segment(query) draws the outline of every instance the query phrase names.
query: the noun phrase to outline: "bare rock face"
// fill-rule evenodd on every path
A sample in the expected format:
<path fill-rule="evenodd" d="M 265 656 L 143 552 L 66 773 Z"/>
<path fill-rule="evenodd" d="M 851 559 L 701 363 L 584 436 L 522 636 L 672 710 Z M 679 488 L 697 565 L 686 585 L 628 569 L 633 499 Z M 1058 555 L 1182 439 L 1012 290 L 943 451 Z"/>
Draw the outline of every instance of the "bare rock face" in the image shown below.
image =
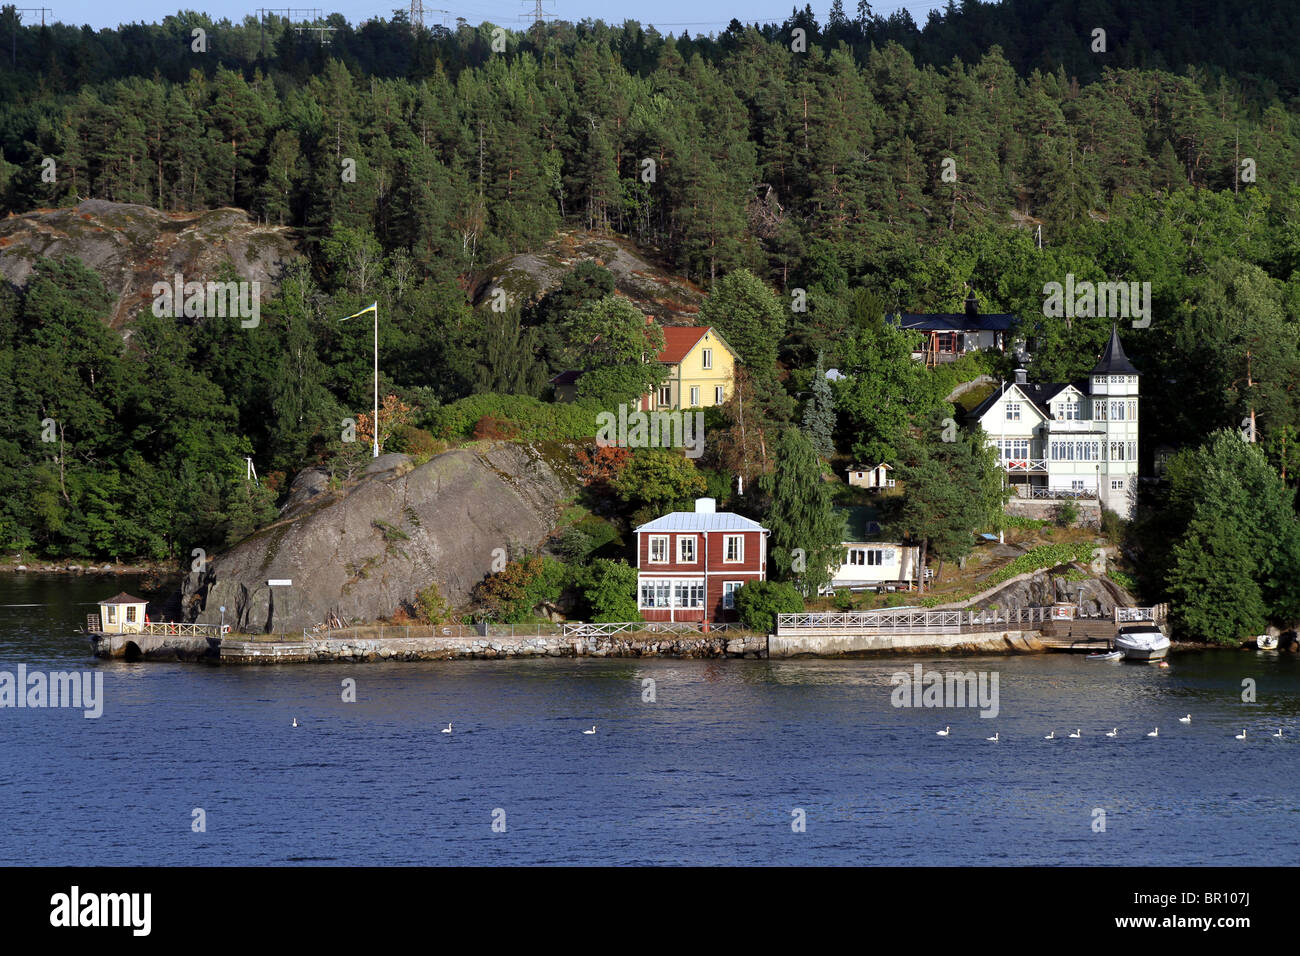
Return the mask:
<path fill-rule="evenodd" d="M 453 449 L 416 468 L 405 455 L 389 454 L 372 461 L 361 481 L 337 490 L 318 469 L 299 474 L 280 519 L 209 562 L 205 572 L 191 573 L 182 583 L 181 603 L 187 620 L 211 624 L 221 621 L 220 606 L 226 606 L 224 622 L 245 633 L 294 632 L 326 621 L 329 614 L 351 623 L 388 617 L 433 582 L 452 606 L 466 603 L 474 586 L 491 572 L 496 548 L 515 558 L 523 548 L 536 549 L 550 533 L 573 488 L 534 450 L 517 444 L 499 443 L 478 448 Z M 269 586 L 269 580 L 292 580 L 289 586 Z"/>
<path fill-rule="evenodd" d="M 624 240 L 579 230 L 560 231 L 539 250 L 519 254 L 494 265 L 490 271 L 492 277 L 477 290 L 476 301 L 480 303 L 503 290 L 509 303 L 520 305 L 558 287 L 563 277 L 580 262 L 593 261 L 607 268 L 614 276 L 615 292 L 629 300 L 645 313 L 668 325 L 693 324 L 706 297 L 698 287 L 651 260 L 653 252 Z"/>
<path fill-rule="evenodd" d="M 0 220 L 0 276 L 15 286 L 24 287 L 39 255 L 57 259 L 75 255 L 98 274 L 111 294 L 118 296 L 111 324 L 116 328 L 128 323 L 140 309 L 153 303 L 152 284 L 161 281 L 171 283 L 178 272 L 188 281 L 220 281 L 222 270 L 231 265 L 239 280 L 260 282 L 263 298 L 272 292 L 284 265 L 299 255 L 293 231 L 286 227 L 257 225 L 244 211 L 229 208 L 189 213 L 168 213 L 143 205 L 87 199 L 74 207 L 34 211 Z"/>

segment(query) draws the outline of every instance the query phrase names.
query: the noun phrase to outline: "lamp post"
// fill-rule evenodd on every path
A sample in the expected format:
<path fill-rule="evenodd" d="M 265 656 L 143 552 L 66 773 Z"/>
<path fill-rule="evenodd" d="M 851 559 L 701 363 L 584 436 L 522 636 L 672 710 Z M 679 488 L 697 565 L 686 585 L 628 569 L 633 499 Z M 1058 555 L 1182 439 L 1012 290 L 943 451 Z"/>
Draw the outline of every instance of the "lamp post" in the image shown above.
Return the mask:
<path fill-rule="evenodd" d="M 378 432 L 378 328 L 377 301 L 366 308 L 352 315 L 345 317 L 341 321 L 362 316 L 368 312 L 372 312 L 374 316 L 374 417 L 372 421 L 373 445 L 373 457 L 377 458 L 379 454 Z"/>
<path fill-rule="evenodd" d="M 220 627 L 219 636 L 224 635 L 224 614 L 226 610 L 226 606 L 220 606 L 219 610 L 221 614 L 221 623 Z"/>

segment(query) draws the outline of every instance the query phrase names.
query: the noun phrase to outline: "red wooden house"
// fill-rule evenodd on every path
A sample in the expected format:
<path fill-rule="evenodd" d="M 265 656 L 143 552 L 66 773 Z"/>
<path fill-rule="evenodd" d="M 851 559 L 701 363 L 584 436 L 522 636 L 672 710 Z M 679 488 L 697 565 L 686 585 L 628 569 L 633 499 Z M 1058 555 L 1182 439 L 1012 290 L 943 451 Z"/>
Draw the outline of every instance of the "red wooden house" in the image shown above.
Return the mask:
<path fill-rule="evenodd" d="M 638 568 L 638 607 L 645 620 L 697 622 L 735 620 L 733 592 L 747 581 L 765 581 L 767 530 L 755 521 L 733 513 L 716 513 L 714 498 L 697 498 L 694 512 L 671 512 L 637 528 Z"/>

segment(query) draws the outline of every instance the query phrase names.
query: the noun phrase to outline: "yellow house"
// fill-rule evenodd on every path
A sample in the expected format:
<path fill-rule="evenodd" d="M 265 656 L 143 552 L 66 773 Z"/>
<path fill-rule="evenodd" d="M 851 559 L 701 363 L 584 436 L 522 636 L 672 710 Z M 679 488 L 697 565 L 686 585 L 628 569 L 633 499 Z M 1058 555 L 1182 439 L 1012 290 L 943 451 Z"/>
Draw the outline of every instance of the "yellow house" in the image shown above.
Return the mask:
<path fill-rule="evenodd" d="M 643 398 L 643 410 L 671 410 L 709 407 L 722 404 L 731 397 L 738 356 L 713 327 L 664 327 L 665 348 L 657 356 L 659 361 L 668 367 L 668 378 L 654 394 Z"/>
<path fill-rule="evenodd" d="M 693 327 L 671 326 L 663 328 L 665 348 L 657 354 L 658 361 L 666 366 L 668 374 L 664 383 L 654 394 L 642 396 L 641 407 L 643 411 L 703 408 L 722 404 L 731 397 L 738 357 L 714 327 Z M 577 394 L 577 380 L 581 375 L 581 371 L 569 370 L 550 379 L 557 401 L 574 401 Z"/>
<path fill-rule="evenodd" d="M 143 599 L 122 592 L 114 597 L 98 602 L 100 610 L 100 628 L 103 633 L 132 633 L 141 631 L 145 622 L 145 615 L 147 602 Z"/>

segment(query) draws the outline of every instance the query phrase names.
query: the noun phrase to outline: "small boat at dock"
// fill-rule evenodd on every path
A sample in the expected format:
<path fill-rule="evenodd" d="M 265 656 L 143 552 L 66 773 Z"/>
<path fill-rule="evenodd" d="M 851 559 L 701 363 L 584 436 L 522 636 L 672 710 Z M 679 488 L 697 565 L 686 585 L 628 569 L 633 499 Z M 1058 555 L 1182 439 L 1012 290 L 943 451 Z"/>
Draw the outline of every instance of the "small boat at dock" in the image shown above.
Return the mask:
<path fill-rule="evenodd" d="M 1259 650 L 1277 650 L 1279 643 L 1279 638 L 1273 635 L 1261 634 L 1256 637 L 1256 645 Z"/>
<path fill-rule="evenodd" d="M 1118 661 L 1123 659 L 1125 655 L 1124 651 L 1117 649 L 1106 651 L 1100 651 L 1086 655 L 1086 660 L 1093 661 Z"/>
<path fill-rule="evenodd" d="M 1124 658 L 1129 660 L 1152 661 L 1161 660 L 1166 656 L 1171 646 L 1170 640 L 1155 623 L 1142 623 L 1123 626 L 1119 628 L 1114 641 L 1115 648 L 1123 653 Z"/>

